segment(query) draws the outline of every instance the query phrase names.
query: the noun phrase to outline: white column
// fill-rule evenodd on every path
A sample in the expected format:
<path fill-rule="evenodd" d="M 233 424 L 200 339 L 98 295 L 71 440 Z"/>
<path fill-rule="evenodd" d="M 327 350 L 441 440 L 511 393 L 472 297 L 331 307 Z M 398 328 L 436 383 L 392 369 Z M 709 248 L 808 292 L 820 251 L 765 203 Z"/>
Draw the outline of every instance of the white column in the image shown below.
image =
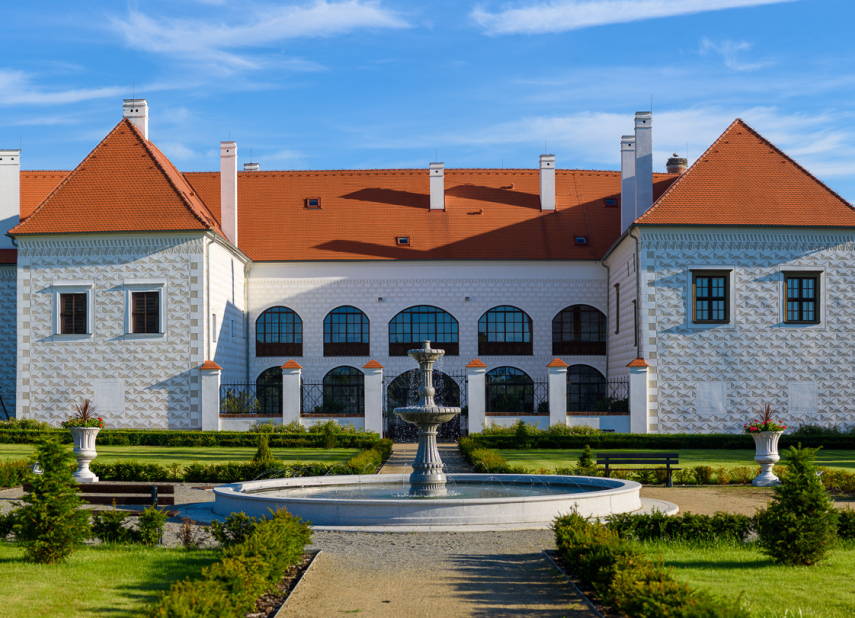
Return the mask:
<path fill-rule="evenodd" d="M 486 420 L 486 365 L 478 359 L 475 359 L 466 366 L 467 376 L 468 429 L 470 434 L 480 432 L 485 428 Z"/>
<path fill-rule="evenodd" d="M 643 359 L 637 358 L 628 365 L 630 373 L 629 380 L 630 433 L 648 433 L 648 409 L 649 405 L 648 388 L 648 365 Z"/>
<path fill-rule="evenodd" d="M 566 401 L 568 364 L 560 359 L 556 358 L 547 366 L 549 374 L 548 379 L 549 405 L 549 425 L 567 425 L 567 405 Z"/>
<path fill-rule="evenodd" d="M 220 384 L 222 368 L 216 363 L 212 361 L 207 361 L 200 366 L 201 378 L 201 404 L 202 426 L 202 431 L 219 431 L 220 398 Z"/>
<path fill-rule="evenodd" d="M 19 223 L 20 203 L 20 150 L 6 150 L 0 149 L 0 235 L 0 249 L 10 249 L 15 248 L 10 237 L 4 234 Z"/>
<path fill-rule="evenodd" d="M 283 424 L 287 424 L 295 420 L 299 422 L 300 418 L 301 396 L 301 375 L 302 367 L 293 360 L 289 360 L 281 367 L 282 373 L 282 420 Z"/>
<path fill-rule="evenodd" d="M 365 412 L 364 421 L 366 431 L 372 431 L 382 435 L 383 423 L 382 413 L 383 391 L 383 366 L 375 360 L 371 360 L 363 366 L 364 379 Z"/>

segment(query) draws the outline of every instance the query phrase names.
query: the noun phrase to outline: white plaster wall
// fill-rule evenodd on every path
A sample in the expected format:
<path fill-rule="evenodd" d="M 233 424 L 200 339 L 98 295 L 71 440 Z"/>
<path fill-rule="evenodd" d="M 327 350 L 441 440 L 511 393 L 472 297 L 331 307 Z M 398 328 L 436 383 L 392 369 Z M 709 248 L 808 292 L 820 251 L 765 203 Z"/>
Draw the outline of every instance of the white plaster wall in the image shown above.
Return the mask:
<path fill-rule="evenodd" d="M 59 425 L 82 399 L 96 397 L 99 381 L 115 379 L 111 393 L 119 395 L 111 414 L 102 414 L 110 427 L 190 429 L 201 427 L 199 367 L 203 361 L 203 234 L 165 234 L 160 236 L 124 235 L 20 237 L 17 270 L 17 410 L 19 418 L 35 418 Z M 164 280 L 164 335 L 144 338 L 125 336 L 125 284 L 126 280 Z M 90 337 L 63 338 L 55 336 L 53 326 L 53 286 L 56 281 L 92 281 L 93 331 Z"/>
<path fill-rule="evenodd" d="M 570 305 L 582 303 L 591 305 L 606 313 L 605 270 L 598 262 L 466 262 L 460 261 L 388 262 L 351 262 L 254 263 L 249 277 L 250 379 L 254 380 L 266 369 L 283 365 L 287 357 L 255 357 L 255 321 L 264 310 L 279 305 L 294 309 L 303 320 L 303 357 L 294 359 L 304 367 L 303 380 L 318 383 L 329 370 L 342 365 L 360 368 L 370 359 L 376 359 L 386 368 L 384 376 L 393 377 L 417 367 L 410 357 L 388 357 L 388 322 L 401 310 L 420 304 L 436 306 L 452 314 L 459 322 L 460 356 L 445 356 L 435 368 L 448 374 L 462 372 L 468 362 L 477 357 L 488 365 L 488 370 L 500 366 L 512 366 L 523 370 L 535 379 L 546 379 L 548 372 L 546 366 L 552 359 L 552 320 L 559 311 Z M 533 356 L 478 356 L 477 322 L 484 312 L 499 305 L 512 305 L 526 311 L 533 319 Z M 333 308 L 350 304 L 363 311 L 370 319 L 370 357 L 323 357 L 323 319 Z M 566 363 L 591 365 L 606 374 L 606 356 L 562 356 Z"/>
<path fill-rule="evenodd" d="M 7 412 L 11 418 L 16 414 L 16 370 L 17 338 L 16 334 L 17 324 L 16 316 L 17 312 L 16 303 L 16 265 L 5 265 L 0 267 L 0 393 Z M 5 420 L 5 416 L 0 409 L 0 420 Z"/>
<path fill-rule="evenodd" d="M 626 236 L 605 261 L 609 268 L 609 301 L 610 299 L 608 326 L 608 378 L 624 377 L 629 375 L 628 364 L 638 356 L 638 350 L 635 345 L 635 325 L 633 303 L 637 295 L 636 274 L 636 247 L 633 238 Z M 616 298 L 615 284 L 620 285 L 620 309 L 618 313 Z M 619 316 L 620 327 L 618 330 L 616 322 Z"/>
<path fill-rule="evenodd" d="M 206 314 L 208 325 L 207 331 L 211 337 L 209 359 L 220 365 L 223 369 L 221 380 L 223 384 L 231 382 L 242 382 L 246 380 L 246 360 L 247 343 L 245 323 L 246 316 L 245 297 L 246 287 L 245 266 L 247 259 L 219 242 L 214 242 L 209 245 L 210 277 L 210 305 Z M 212 315 L 216 315 L 216 333 L 213 332 Z"/>
<path fill-rule="evenodd" d="M 855 306 L 855 234 L 812 230 L 742 229 L 703 233 L 690 228 L 641 229 L 643 282 L 642 325 L 645 330 L 645 356 L 651 366 L 651 415 L 658 414 L 659 432 L 693 432 L 738 431 L 746 420 L 754 419 L 760 407 L 768 402 L 789 426 L 807 422 L 844 427 L 855 425 L 855 348 L 852 344 L 853 310 Z M 734 312 L 731 324 L 691 328 L 689 269 L 702 265 L 734 268 Z M 821 297 L 825 315 L 820 325 L 792 326 L 783 324 L 782 290 L 784 269 L 823 269 L 824 281 Z M 724 383 L 724 414 L 699 411 L 695 397 L 708 381 Z M 795 383 L 806 384 L 816 391 L 816 410 L 790 410 Z"/>

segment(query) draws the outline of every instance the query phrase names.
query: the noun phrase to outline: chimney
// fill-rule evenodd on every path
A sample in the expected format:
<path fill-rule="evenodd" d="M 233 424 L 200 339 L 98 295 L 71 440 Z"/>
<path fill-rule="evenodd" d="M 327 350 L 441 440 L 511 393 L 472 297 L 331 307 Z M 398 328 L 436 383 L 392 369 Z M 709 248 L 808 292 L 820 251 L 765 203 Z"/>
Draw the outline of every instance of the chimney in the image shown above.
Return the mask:
<path fill-rule="evenodd" d="M 222 229 L 228 239 L 234 246 L 238 247 L 238 240 L 237 185 L 237 150 L 236 141 L 221 142 L 220 190 L 220 218 Z"/>
<path fill-rule="evenodd" d="M 555 190 L 555 155 L 544 154 L 540 156 L 540 191 L 541 211 L 555 211 L 556 207 Z"/>
<path fill-rule="evenodd" d="M 429 164 L 430 172 L 430 211 L 445 211 L 445 194 L 444 171 L 444 163 L 440 162 L 434 162 Z"/>
<path fill-rule="evenodd" d="M 146 99 L 125 99 L 123 103 L 123 117 L 129 119 L 139 130 L 147 140 L 149 139 L 148 126 L 148 105 Z"/>
<path fill-rule="evenodd" d="M 635 219 L 636 181 L 636 152 L 635 137 L 632 135 L 626 135 L 621 137 L 621 233 L 625 232 Z"/>
<path fill-rule="evenodd" d="M 20 205 L 20 150 L 0 150 L 0 229 L 0 249 L 13 248 L 12 239 L 4 235 L 7 231 L 19 223 Z"/>
<path fill-rule="evenodd" d="M 635 215 L 636 219 L 645 213 L 653 204 L 652 176 L 652 112 L 635 112 L 635 136 L 636 162 L 635 166 L 636 178 L 636 192 Z"/>
<path fill-rule="evenodd" d="M 679 157 L 677 153 L 674 153 L 672 157 L 667 160 L 666 169 L 669 174 L 682 174 L 686 172 L 688 166 L 688 162 L 686 158 Z"/>
<path fill-rule="evenodd" d="M 247 171 L 252 172 L 260 171 L 260 164 L 258 163 L 254 163 L 250 162 L 248 163 L 244 163 L 244 167 L 243 171 Z"/>

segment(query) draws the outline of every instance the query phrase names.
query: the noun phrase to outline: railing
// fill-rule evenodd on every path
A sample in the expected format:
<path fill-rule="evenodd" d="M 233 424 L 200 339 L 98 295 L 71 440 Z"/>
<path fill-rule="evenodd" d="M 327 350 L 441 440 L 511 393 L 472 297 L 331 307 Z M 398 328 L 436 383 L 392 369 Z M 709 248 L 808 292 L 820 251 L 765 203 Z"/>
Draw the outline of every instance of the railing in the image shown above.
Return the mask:
<path fill-rule="evenodd" d="M 623 413 L 629 413 L 629 383 L 628 378 L 613 378 L 603 382 L 585 384 L 585 388 L 576 396 L 567 396 L 567 413 L 572 415 Z"/>
<path fill-rule="evenodd" d="M 364 416 L 364 385 L 350 384 L 324 384 L 320 382 L 312 383 L 304 382 L 300 385 L 302 389 L 301 398 L 301 416 L 313 415 L 338 417 L 347 416 Z"/>
<path fill-rule="evenodd" d="M 220 386 L 220 415 L 227 416 L 282 416 L 282 387 L 274 385 L 259 385 L 255 383 L 228 383 Z"/>
<path fill-rule="evenodd" d="M 385 375 L 383 383 L 383 435 L 401 443 L 417 442 L 417 431 L 414 425 L 404 422 L 394 414 L 394 408 L 405 405 L 417 405 L 419 378 L 417 373 L 409 374 L 406 395 L 401 388 L 389 388 L 399 376 Z M 437 404 L 464 408 L 467 404 L 467 376 L 465 372 L 452 372 L 445 375 L 457 385 L 453 393 L 447 393 L 448 384 L 435 373 L 434 378 L 435 395 Z M 441 442 L 452 442 L 464 435 L 468 424 L 466 415 L 462 413 L 450 421 L 439 426 L 437 439 Z"/>
<path fill-rule="evenodd" d="M 525 379 L 513 380 L 506 379 L 492 383 L 488 381 L 486 388 L 486 413 L 491 415 L 502 414 L 548 415 L 548 379 L 536 380 Z"/>

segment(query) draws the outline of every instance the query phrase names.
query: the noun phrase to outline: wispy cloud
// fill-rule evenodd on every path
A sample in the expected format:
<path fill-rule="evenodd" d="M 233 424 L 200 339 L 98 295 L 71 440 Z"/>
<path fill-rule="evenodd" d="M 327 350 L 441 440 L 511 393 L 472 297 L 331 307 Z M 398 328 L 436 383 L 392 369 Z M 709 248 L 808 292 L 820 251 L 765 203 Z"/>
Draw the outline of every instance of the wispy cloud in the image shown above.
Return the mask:
<path fill-rule="evenodd" d="M 34 75 L 21 71 L 0 69 L 0 90 L 3 94 L 0 98 L 0 105 L 8 106 L 15 105 L 42 105 L 76 103 L 97 99 L 116 97 L 127 93 L 127 87 L 120 87 L 116 86 L 95 88 L 51 89 L 34 85 L 33 81 Z"/>
<path fill-rule="evenodd" d="M 481 6 L 476 6 L 470 15 L 489 35 L 551 33 L 567 31 L 591 27 L 650 19 L 686 15 L 710 11 L 790 2 L 798 0 L 553 0 L 546 2 L 529 2 L 515 8 L 505 8 L 492 12 Z"/>
<path fill-rule="evenodd" d="M 151 17 L 137 10 L 131 10 L 125 18 L 113 17 L 110 22 L 111 28 L 123 38 L 126 45 L 140 51 L 167 55 L 172 59 L 179 58 L 221 70 L 254 69 L 268 66 L 272 62 L 281 63 L 295 70 L 317 70 L 319 65 L 304 60 L 283 58 L 278 49 L 266 56 L 258 49 L 277 45 L 291 39 L 335 36 L 362 29 L 397 29 L 410 27 L 408 23 L 397 14 L 382 7 L 378 1 L 364 0 L 345 0 L 338 2 L 317 0 L 303 5 L 242 4 L 239 16 L 234 19 L 172 19 Z"/>
<path fill-rule="evenodd" d="M 768 61 L 748 63 L 740 61 L 737 57 L 740 53 L 750 51 L 752 47 L 751 43 L 744 41 L 734 41 L 726 39 L 719 41 L 714 41 L 706 37 L 701 40 L 700 48 L 700 52 L 703 56 L 712 53 L 721 56 L 724 62 L 725 66 L 733 70 L 742 71 L 751 71 L 770 66 L 772 63 Z"/>

